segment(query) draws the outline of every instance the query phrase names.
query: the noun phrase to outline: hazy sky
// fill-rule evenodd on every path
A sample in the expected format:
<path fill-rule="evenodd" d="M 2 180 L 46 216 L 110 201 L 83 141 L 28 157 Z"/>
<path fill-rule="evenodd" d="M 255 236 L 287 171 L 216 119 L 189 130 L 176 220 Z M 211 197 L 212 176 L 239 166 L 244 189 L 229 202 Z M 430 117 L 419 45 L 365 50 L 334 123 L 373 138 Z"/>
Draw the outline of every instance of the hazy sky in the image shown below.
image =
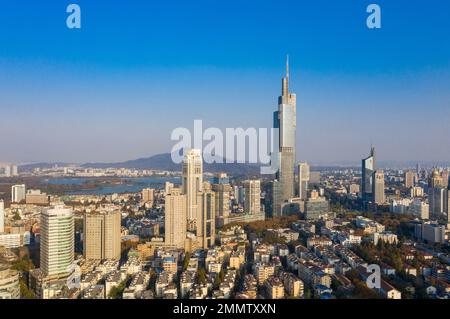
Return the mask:
<path fill-rule="evenodd" d="M 286 53 L 290 55 L 291 88 L 297 95 L 297 124 L 298 158 L 312 162 L 357 161 L 368 154 L 371 142 L 376 145 L 379 160 L 450 161 L 450 2 L 439 0 L 407 1 L 395 0 L 243 1 L 231 0 L 211 1 L 107 1 L 51 1 L 1 1 L 0 20 L 0 162 L 68 161 L 73 162 L 102 161 L 121 161 L 170 151 L 174 143 L 170 139 L 170 132 L 178 126 L 192 128 L 194 119 L 202 119 L 205 127 L 270 127 L 280 91 Z M 380 4 L 382 11 L 382 29 L 370 31 L 366 26 L 366 6 L 373 2 Z M 69 30 L 66 26 L 66 6 L 73 2 L 80 4 L 82 12 L 82 30 Z"/>

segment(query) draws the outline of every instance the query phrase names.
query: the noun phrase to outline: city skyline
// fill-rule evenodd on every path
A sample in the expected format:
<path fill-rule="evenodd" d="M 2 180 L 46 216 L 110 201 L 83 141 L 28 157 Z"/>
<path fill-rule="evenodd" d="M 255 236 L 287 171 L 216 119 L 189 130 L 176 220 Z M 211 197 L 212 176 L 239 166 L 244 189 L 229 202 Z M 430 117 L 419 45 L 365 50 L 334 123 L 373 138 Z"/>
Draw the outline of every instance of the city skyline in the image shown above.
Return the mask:
<path fill-rule="evenodd" d="M 270 112 L 275 108 L 284 56 L 291 55 L 291 90 L 297 93 L 297 160 L 319 163 L 358 162 L 371 143 L 375 144 L 380 161 L 450 161 L 449 126 L 450 45 L 445 40 L 449 22 L 443 15 L 449 5 L 438 1 L 426 7 L 404 1 L 393 3 L 379 1 L 383 11 L 383 28 L 371 31 L 365 26 L 366 6 L 343 1 L 309 4 L 286 1 L 281 5 L 270 2 L 253 11 L 251 4 L 242 5 L 242 10 L 236 10 L 237 3 L 211 4 L 200 2 L 190 9 L 181 4 L 124 6 L 103 8 L 97 4 L 80 3 L 83 14 L 82 30 L 72 31 L 64 27 L 64 5 L 31 4 L 25 8 L 17 4 L 6 4 L 0 16 L 0 36 L 4 41 L 0 56 L 0 109 L 4 120 L 0 126 L 1 162 L 25 163 L 36 162 L 117 162 L 170 152 L 170 132 L 177 127 L 190 127 L 195 119 L 202 119 L 208 127 L 271 127 Z M 284 5 L 291 8 L 287 18 L 280 15 Z M 228 18 L 236 22 L 223 29 Z M 182 23 L 186 23 L 191 27 L 181 31 Z M 117 18 L 116 24 L 107 20 L 112 16 Z M 211 24 L 209 30 L 204 30 L 203 23 Z M 177 42 L 170 42 L 180 32 Z M 202 13 L 194 12 L 201 5 Z M 37 6 L 45 8 L 34 13 Z M 39 25 L 35 30 L 27 25 Z M 13 20 L 20 17 L 21 25 Z"/>

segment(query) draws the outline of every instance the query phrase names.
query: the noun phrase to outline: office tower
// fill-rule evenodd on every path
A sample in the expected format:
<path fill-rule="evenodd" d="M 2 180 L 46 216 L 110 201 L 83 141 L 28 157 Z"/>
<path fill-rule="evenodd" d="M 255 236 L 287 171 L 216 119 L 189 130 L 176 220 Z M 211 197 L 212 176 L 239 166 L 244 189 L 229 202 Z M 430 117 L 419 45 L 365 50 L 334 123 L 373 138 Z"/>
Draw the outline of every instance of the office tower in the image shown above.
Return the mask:
<path fill-rule="evenodd" d="M 114 211 L 104 211 L 89 213 L 85 213 L 84 218 L 83 245 L 83 252 L 86 259 L 100 260 L 109 259 L 114 259 L 119 260 L 121 256 L 121 215 L 120 211 L 116 210 Z"/>
<path fill-rule="evenodd" d="M 40 228 L 41 233 L 40 240 L 40 267 L 45 277 L 54 276 L 65 276 L 69 274 L 70 267 L 74 260 L 74 220 L 72 210 L 62 205 L 57 205 L 43 211 L 41 214 Z"/>
<path fill-rule="evenodd" d="M 305 200 L 307 199 L 307 195 L 308 187 L 310 176 L 310 168 L 308 163 L 299 163 L 298 166 L 298 179 L 299 197 L 300 199 Z"/>
<path fill-rule="evenodd" d="M 384 180 L 384 172 L 380 170 L 376 170 L 373 174 L 373 187 L 372 192 L 373 198 L 373 202 L 377 204 L 381 204 L 385 203 L 385 199 Z"/>
<path fill-rule="evenodd" d="M 198 205 L 197 201 L 198 199 L 197 194 L 202 191 L 203 177 L 203 172 L 201 150 L 193 149 L 187 151 L 184 158 L 183 162 L 182 183 L 182 193 L 186 195 L 187 206 L 187 222 L 188 230 L 196 230 L 196 225 L 195 227 Z"/>
<path fill-rule="evenodd" d="M 11 201 L 14 203 L 19 203 L 24 200 L 25 200 L 26 196 L 26 187 L 23 183 L 22 185 L 16 185 L 12 186 L 11 193 Z"/>
<path fill-rule="evenodd" d="M 419 163 L 417 163 L 416 168 L 416 173 L 419 177 L 421 172 L 421 167 Z"/>
<path fill-rule="evenodd" d="M 187 217 L 186 218 L 187 213 L 186 204 L 187 204 L 186 195 L 182 194 L 179 189 L 173 188 L 170 194 L 166 195 L 165 202 L 165 241 L 166 245 L 171 246 L 178 248 L 184 248 L 185 240 L 186 239 Z"/>
<path fill-rule="evenodd" d="M 305 202 L 304 215 L 306 220 L 318 220 L 323 216 L 324 216 L 328 214 L 330 210 L 329 205 L 329 201 L 324 197 L 319 196 L 319 194 L 316 190 L 312 190 L 310 198 L 309 197 Z"/>
<path fill-rule="evenodd" d="M 361 188 L 361 196 L 364 201 L 369 201 L 373 200 L 372 196 L 373 182 L 373 174 L 375 170 L 375 149 L 373 146 L 371 149 L 370 156 L 362 160 L 362 165 Z"/>
<path fill-rule="evenodd" d="M 142 190 L 142 198 L 143 202 L 147 203 L 153 203 L 154 199 L 154 189 L 151 188 L 147 188 Z"/>
<path fill-rule="evenodd" d="M 12 165 L 11 168 L 11 172 L 12 176 L 18 176 L 18 166 L 16 165 Z"/>
<path fill-rule="evenodd" d="M 209 183 L 205 182 L 203 186 L 203 191 L 198 193 L 198 213 L 196 227 L 197 228 L 196 232 L 197 240 L 199 240 L 203 248 L 206 249 L 214 245 L 215 239 L 215 233 L 216 201 L 216 195 L 214 191 L 213 192 Z"/>
<path fill-rule="evenodd" d="M 4 221 L 5 217 L 4 210 L 4 201 L 2 200 L 0 200 L 0 234 L 4 232 Z"/>
<path fill-rule="evenodd" d="M 230 212 L 230 200 L 231 186 L 229 182 L 229 179 L 226 173 L 218 173 L 213 179 L 212 189 L 216 195 L 215 205 L 216 217 L 221 218 L 225 218 L 229 216 Z"/>
<path fill-rule="evenodd" d="M 289 93 L 289 64 L 287 59 L 286 64 L 286 76 L 282 78 L 282 94 L 278 99 L 278 110 L 274 112 L 274 128 L 278 129 L 279 135 L 277 156 L 279 165 L 278 169 L 275 175 L 276 179 L 273 184 L 273 207 L 272 216 L 282 216 L 282 204 L 294 196 L 294 173 L 296 153 L 296 95 L 293 93 Z"/>
<path fill-rule="evenodd" d="M 443 186 L 443 182 L 442 177 L 438 169 L 433 169 L 431 177 L 429 181 L 429 186 L 428 197 L 430 209 L 430 218 L 438 220 L 445 211 L 445 206 L 446 190 Z"/>
<path fill-rule="evenodd" d="M 248 181 L 244 181 L 245 197 L 244 213 L 252 215 L 255 214 L 259 214 L 261 210 L 261 203 L 260 205 L 261 197 L 260 198 L 261 191 L 260 184 L 260 180 L 246 180 Z"/>
<path fill-rule="evenodd" d="M 414 186 L 415 186 L 416 177 L 416 173 L 412 171 L 407 171 L 405 174 L 405 186 L 406 188 L 410 188 Z"/>

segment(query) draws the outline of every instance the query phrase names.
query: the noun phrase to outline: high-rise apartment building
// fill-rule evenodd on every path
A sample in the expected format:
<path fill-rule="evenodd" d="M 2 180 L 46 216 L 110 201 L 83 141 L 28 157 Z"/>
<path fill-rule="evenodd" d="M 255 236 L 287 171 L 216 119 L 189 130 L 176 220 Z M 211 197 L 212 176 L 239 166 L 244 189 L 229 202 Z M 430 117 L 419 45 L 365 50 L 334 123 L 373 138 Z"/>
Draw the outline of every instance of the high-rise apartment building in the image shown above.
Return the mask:
<path fill-rule="evenodd" d="M 299 198 L 303 200 L 307 200 L 307 194 L 309 186 L 310 174 L 310 167 L 308 163 L 299 163 L 298 166 L 298 180 Z"/>
<path fill-rule="evenodd" d="M 187 151 L 185 155 L 183 160 L 182 177 L 182 193 L 186 195 L 187 219 L 187 225 L 189 230 L 196 230 L 196 219 L 198 207 L 198 198 L 197 194 L 202 191 L 203 177 L 203 165 L 201 153 L 201 150 L 196 149 L 192 149 Z"/>
<path fill-rule="evenodd" d="M 369 157 L 362 160 L 362 164 L 361 187 L 361 196 L 364 201 L 369 201 L 373 200 L 372 196 L 373 184 L 373 174 L 375 170 L 375 149 L 376 148 L 372 147 Z"/>
<path fill-rule="evenodd" d="M 219 173 L 213 178 L 212 185 L 212 190 L 216 193 L 215 206 L 216 204 L 215 210 L 217 218 L 225 218 L 229 216 L 230 212 L 230 200 L 231 186 L 229 182 L 229 179 L 226 173 Z"/>
<path fill-rule="evenodd" d="M 19 185 L 13 185 L 11 189 L 11 201 L 14 203 L 19 203 L 24 200 L 26 199 L 26 186 L 23 184 Z"/>
<path fill-rule="evenodd" d="M 247 214 L 259 214 L 261 211 L 261 199 L 260 195 L 261 193 L 260 180 L 246 180 L 248 181 L 244 181 L 245 197 L 244 212 Z"/>
<path fill-rule="evenodd" d="M 417 174 L 415 172 L 411 171 L 407 171 L 405 174 L 405 186 L 406 188 L 410 188 L 415 186 L 415 182 L 417 178 Z"/>
<path fill-rule="evenodd" d="M 275 175 L 276 179 L 273 183 L 273 191 L 272 216 L 281 216 L 283 203 L 287 201 L 294 196 L 294 173 L 296 153 L 296 94 L 289 92 L 289 64 L 287 60 L 286 65 L 286 76 L 282 78 L 282 93 L 278 100 L 278 110 L 274 112 L 274 128 L 277 129 L 279 134 L 277 156 L 279 166 Z"/>
<path fill-rule="evenodd" d="M 4 222 L 5 218 L 4 207 L 4 201 L 2 200 L 0 200 L 0 234 L 4 232 Z"/>
<path fill-rule="evenodd" d="M 197 239 L 202 247 L 206 249 L 214 245 L 215 239 L 215 230 L 216 226 L 215 222 L 216 212 L 216 195 L 214 191 L 213 192 L 209 183 L 205 182 L 203 186 L 203 191 L 198 193 L 198 213 L 196 227 L 197 228 L 196 233 Z"/>
<path fill-rule="evenodd" d="M 380 170 L 376 170 L 373 174 L 373 182 L 372 186 L 373 186 L 372 192 L 373 198 L 373 202 L 377 204 L 384 204 L 385 202 L 385 191 L 384 172 Z"/>
<path fill-rule="evenodd" d="M 71 266 L 74 260 L 74 220 L 72 210 L 62 205 L 57 205 L 43 211 L 41 214 L 40 228 L 41 226 L 40 247 L 40 267 L 44 276 L 61 276 L 68 275 Z"/>
<path fill-rule="evenodd" d="M 180 248 L 184 248 L 186 238 L 187 220 L 187 211 L 186 206 L 187 202 L 185 194 L 181 194 L 180 189 L 172 188 L 170 194 L 166 195 L 165 200 L 165 241 L 166 245 L 175 247 Z"/>
<path fill-rule="evenodd" d="M 84 215 L 83 247 L 84 258 L 95 260 L 114 259 L 119 260 L 121 256 L 121 213 L 117 210 L 112 211 L 103 211 L 88 213 Z"/>
<path fill-rule="evenodd" d="M 148 203 L 153 203 L 154 199 L 154 189 L 150 188 L 147 188 L 142 190 L 142 198 L 143 202 Z"/>

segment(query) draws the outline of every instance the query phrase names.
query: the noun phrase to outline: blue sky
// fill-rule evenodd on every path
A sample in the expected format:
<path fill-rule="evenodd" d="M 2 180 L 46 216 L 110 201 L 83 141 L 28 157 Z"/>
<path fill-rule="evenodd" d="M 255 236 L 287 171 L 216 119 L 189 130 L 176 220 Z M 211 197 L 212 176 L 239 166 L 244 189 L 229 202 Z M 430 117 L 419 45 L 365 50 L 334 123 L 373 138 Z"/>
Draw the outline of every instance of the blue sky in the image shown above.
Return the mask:
<path fill-rule="evenodd" d="M 194 119 L 202 119 L 205 127 L 270 127 L 273 112 L 277 106 L 285 55 L 289 53 L 291 62 L 291 88 L 297 94 L 298 106 L 297 138 L 299 159 L 317 162 L 357 161 L 368 154 L 371 142 L 377 147 L 380 160 L 450 161 L 450 147 L 450 2 L 441 0 L 415 1 L 394 0 L 236 1 L 137 1 L 64 1 L 0 0 L 0 162 L 65 161 L 120 161 L 169 151 L 174 143 L 170 139 L 170 132 L 178 126 L 192 128 Z M 382 11 L 382 29 L 370 31 L 366 26 L 366 6 L 371 3 L 380 4 Z M 66 6 L 71 3 L 80 4 L 82 12 L 82 30 L 69 30 L 66 26 Z"/>

